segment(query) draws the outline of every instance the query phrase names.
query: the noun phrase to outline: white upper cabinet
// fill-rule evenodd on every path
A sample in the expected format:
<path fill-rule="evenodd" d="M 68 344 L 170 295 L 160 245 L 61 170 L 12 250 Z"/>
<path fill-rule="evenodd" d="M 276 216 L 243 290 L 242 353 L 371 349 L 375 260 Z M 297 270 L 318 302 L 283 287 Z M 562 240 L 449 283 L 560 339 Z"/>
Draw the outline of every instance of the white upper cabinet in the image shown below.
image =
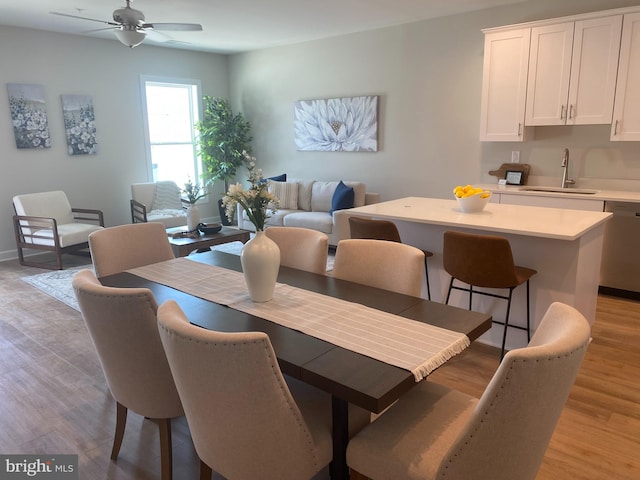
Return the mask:
<path fill-rule="evenodd" d="M 499 32 L 485 34 L 481 112 L 480 133 L 480 141 L 524 141 L 525 106 L 530 36 L 531 28 L 525 28 Z"/>
<path fill-rule="evenodd" d="M 569 91 L 567 124 L 583 125 L 590 124 L 611 124 L 616 85 L 622 24 L 622 15 L 608 17 L 579 21 L 575 25 L 570 86 Z"/>
<path fill-rule="evenodd" d="M 618 57 L 622 24 L 622 14 L 541 26 L 532 28 L 531 39 L 525 125 L 548 125 L 611 124 L 617 73 Z"/>
<path fill-rule="evenodd" d="M 624 15 L 624 24 L 620 54 L 620 59 L 618 75 L 618 83 L 615 98 L 615 103 L 611 136 L 611 141 L 640 141 L 640 13 L 634 13 Z"/>
<path fill-rule="evenodd" d="M 525 123 L 532 126 L 539 125 L 560 125 L 565 124 L 565 120 L 570 73 L 574 22 L 532 28 L 531 37 Z"/>

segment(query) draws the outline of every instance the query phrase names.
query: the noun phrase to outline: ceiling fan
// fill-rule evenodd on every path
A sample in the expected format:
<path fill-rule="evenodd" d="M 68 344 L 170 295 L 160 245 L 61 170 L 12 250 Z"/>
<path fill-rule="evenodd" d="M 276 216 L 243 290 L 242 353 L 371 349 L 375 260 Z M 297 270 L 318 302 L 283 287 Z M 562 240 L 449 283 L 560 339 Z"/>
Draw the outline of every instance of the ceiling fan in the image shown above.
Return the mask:
<path fill-rule="evenodd" d="M 183 23 L 150 23 L 145 21 L 145 16 L 142 12 L 131 7 L 131 0 L 126 0 L 126 6 L 113 11 L 113 21 L 100 20 L 57 12 L 49 12 L 52 14 L 84 20 L 98 22 L 110 25 L 110 27 L 92 31 L 107 30 L 113 30 L 119 41 L 128 47 L 132 48 L 142 43 L 148 34 L 157 31 L 201 31 L 203 27 L 199 24 Z"/>

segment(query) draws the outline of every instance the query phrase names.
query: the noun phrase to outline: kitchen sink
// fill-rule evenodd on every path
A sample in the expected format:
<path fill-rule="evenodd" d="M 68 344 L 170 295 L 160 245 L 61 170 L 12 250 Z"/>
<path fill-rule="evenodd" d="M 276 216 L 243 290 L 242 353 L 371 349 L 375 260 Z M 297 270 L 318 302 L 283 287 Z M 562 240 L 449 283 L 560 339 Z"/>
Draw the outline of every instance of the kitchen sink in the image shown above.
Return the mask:
<path fill-rule="evenodd" d="M 568 187 L 568 188 L 553 187 L 535 186 L 526 186 L 519 189 L 520 191 L 539 192 L 559 193 L 572 194 L 582 194 L 589 195 L 598 193 L 598 190 L 575 188 Z"/>

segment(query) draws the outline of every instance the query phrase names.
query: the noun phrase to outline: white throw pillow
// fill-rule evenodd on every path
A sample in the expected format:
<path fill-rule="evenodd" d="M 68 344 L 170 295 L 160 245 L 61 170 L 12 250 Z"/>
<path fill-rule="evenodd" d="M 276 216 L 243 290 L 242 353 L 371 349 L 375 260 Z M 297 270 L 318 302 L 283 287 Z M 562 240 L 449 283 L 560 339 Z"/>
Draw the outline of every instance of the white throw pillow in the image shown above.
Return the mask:
<path fill-rule="evenodd" d="M 290 182 L 279 182 L 269 181 L 269 191 L 279 199 L 279 208 L 289 210 L 298 210 L 298 184 Z"/>
<path fill-rule="evenodd" d="M 151 210 L 155 210 L 174 209 L 178 210 L 182 209 L 181 196 L 180 189 L 174 181 L 160 181 L 156 183 Z"/>

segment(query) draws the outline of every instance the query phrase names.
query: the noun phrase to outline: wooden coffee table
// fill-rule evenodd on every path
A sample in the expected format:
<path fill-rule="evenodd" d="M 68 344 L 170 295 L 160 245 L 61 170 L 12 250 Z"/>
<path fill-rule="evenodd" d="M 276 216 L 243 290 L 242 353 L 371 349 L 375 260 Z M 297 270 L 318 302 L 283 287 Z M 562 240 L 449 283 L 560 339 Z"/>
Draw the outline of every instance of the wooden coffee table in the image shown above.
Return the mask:
<path fill-rule="evenodd" d="M 209 250 L 209 247 L 229 242 L 238 241 L 245 243 L 250 239 L 250 231 L 231 227 L 223 227 L 219 233 L 208 235 L 200 234 L 197 238 L 183 237 L 173 237 L 172 235 L 181 232 L 186 232 L 186 227 L 167 228 L 167 233 L 169 237 L 169 241 L 175 257 L 184 257 L 195 251 L 199 252 Z"/>

